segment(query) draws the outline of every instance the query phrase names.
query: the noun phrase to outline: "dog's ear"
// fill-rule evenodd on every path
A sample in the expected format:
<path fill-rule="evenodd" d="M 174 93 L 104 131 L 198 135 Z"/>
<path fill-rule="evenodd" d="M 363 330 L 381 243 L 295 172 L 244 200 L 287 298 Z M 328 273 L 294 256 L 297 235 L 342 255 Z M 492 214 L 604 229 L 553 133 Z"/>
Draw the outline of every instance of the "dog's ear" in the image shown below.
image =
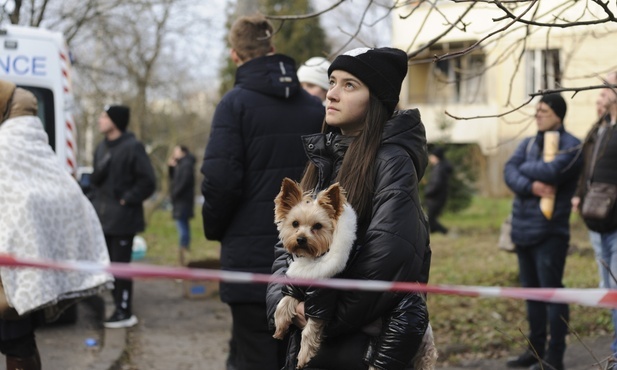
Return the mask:
<path fill-rule="evenodd" d="M 329 215 L 332 219 L 338 219 L 343 211 L 343 207 L 346 201 L 345 192 L 343 188 L 338 184 L 340 183 L 335 183 L 329 187 L 325 190 L 319 193 L 317 199 L 318 204 L 324 208 L 328 211 Z"/>
<path fill-rule="evenodd" d="M 282 221 L 292 208 L 303 200 L 303 193 L 298 183 L 288 178 L 284 178 L 282 183 L 280 192 L 275 199 L 275 223 Z"/>

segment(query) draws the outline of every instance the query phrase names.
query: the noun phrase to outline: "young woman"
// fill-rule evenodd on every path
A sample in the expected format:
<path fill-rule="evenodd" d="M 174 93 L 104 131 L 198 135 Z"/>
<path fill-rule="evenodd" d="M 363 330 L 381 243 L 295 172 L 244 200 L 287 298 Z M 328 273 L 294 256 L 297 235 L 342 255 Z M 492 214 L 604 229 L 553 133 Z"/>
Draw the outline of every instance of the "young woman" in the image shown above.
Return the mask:
<path fill-rule="evenodd" d="M 338 181 L 347 192 L 348 200 L 358 215 L 357 240 L 346 268 L 338 277 L 350 279 L 417 282 L 426 283 L 429 275 L 431 251 L 429 246 L 428 225 L 419 201 L 418 185 L 427 165 L 427 151 L 424 127 L 417 110 L 395 111 L 402 82 L 407 72 L 407 56 L 403 51 L 391 48 L 361 49 L 352 50 L 336 58 L 328 70 L 331 85 L 326 98 L 326 116 L 321 134 L 302 137 L 309 160 L 301 185 L 305 189 L 321 190 Z M 290 331 L 290 341 L 285 369 L 295 369 L 301 330 L 308 316 L 327 320 L 322 343 L 317 354 L 308 364 L 306 369 L 408 369 L 428 326 L 428 313 L 423 296 L 411 293 L 346 291 L 327 292 L 323 289 L 291 289 L 275 284 L 269 284 L 267 297 L 269 320 L 273 329 L 273 314 L 283 294 L 290 294 L 302 290 L 294 327 Z M 272 273 L 279 275 L 285 274 L 291 256 L 278 244 L 275 249 L 276 257 Z"/>

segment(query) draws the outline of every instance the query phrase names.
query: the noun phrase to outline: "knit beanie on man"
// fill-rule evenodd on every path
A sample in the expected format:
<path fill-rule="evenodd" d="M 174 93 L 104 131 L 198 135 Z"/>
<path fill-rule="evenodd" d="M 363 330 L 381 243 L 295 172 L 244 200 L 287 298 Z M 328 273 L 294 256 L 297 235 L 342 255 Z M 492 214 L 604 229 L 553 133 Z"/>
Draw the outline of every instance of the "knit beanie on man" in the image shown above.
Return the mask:
<path fill-rule="evenodd" d="M 329 90 L 329 80 L 328 67 L 330 66 L 330 62 L 326 59 L 322 57 L 312 57 L 300 66 L 297 72 L 299 82 L 304 83 L 311 83 L 320 87 L 325 90 Z"/>
<path fill-rule="evenodd" d="M 567 110 L 567 106 L 565 101 L 562 96 L 558 93 L 547 94 L 542 96 L 540 102 L 544 103 L 550 107 L 561 120 L 562 124 Z"/>
<path fill-rule="evenodd" d="M 107 105 L 104 110 L 118 129 L 123 132 L 125 131 L 129 123 L 130 113 L 130 108 L 126 106 L 120 105 Z"/>
<path fill-rule="evenodd" d="M 380 48 L 359 48 L 351 50 L 337 57 L 332 63 L 328 69 L 328 77 L 335 70 L 343 70 L 355 76 L 368 86 L 370 90 L 386 107 L 391 115 L 398 103 L 402 83 L 407 73 L 408 67 L 407 60 L 407 54 L 403 51 L 398 49 L 386 47 Z"/>
<path fill-rule="evenodd" d="M 9 102 L 17 86 L 13 83 L 8 81 L 0 80 L 0 124 L 4 119 L 6 114 L 9 108 Z"/>

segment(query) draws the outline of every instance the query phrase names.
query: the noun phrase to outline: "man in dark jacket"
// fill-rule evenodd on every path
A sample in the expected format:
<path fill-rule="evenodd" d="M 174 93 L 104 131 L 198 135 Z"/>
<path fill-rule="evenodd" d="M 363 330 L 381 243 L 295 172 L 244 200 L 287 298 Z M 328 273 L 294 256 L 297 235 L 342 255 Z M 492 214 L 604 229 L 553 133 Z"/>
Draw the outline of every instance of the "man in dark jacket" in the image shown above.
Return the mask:
<path fill-rule="evenodd" d="M 591 243 L 594 249 L 599 270 L 601 286 L 608 289 L 617 289 L 617 283 L 613 275 L 617 272 L 617 207 L 616 202 L 617 180 L 617 96 L 612 88 L 608 87 L 601 90 L 597 103 L 598 103 L 600 116 L 598 122 L 592 128 L 583 143 L 584 167 L 575 196 L 572 200 L 573 208 L 580 213 L 589 230 Z M 589 195 L 599 185 L 613 191 L 612 196 L 607 193 L 601 193 L 602 202 L 609 201 L 612 206 L 606 208 L 606 215 L 591 215 L 583 212 L 586 200 L 590 208 L 601 208 L 594 207 Z M 612 356 L 606 369 L 613 370 L 617 369 L 617 337 L 616 335 L 611 345 Z M 611 72 L 606 79 L 607 84 L 617 85 L 617 72 Z M 617 334 L 617 310 L 613 310 L 612 314 L 614 330 Z"/>
<path fill-rule="evenodd" d="M 155 191 L 155 175 L 150 161 L 143 146 L 132 133 L 126 131 L 129 122 L 130 112 L 128 107 L 120 105 L 105 106 L 98 120 L 99 131 L 106 137 L 97 147 L 94 154 L 92 179 L 93 203 L 102 225 L 111 262 L 131 262 L 133 237 L 145 229 L 143 202 Z M 115 306 L 113 314 L 105 322 L 105 326 L 109 328 L 131 327 L 137 323 L 137 318 L 132 312 L 132 280 L 117 278 L 112 292 Z"/>
<path fill-rule="evenodd" d="M 521 286 L 531 288 L 564 288 L 562 281 L 570 235 L 569 226 L 569 219 L 571 211 L 570 200 L 575 190 L 582 163 L 578 150 L 579 140 L 565 131 L 563 123 L 567 108 L 565 100 L 558 94 L 549 94 L 543 96 L 538 104 L 535 116 L 538 130 L 537 136 L 524 139 L 505 166 L 505 182 L 515 194 L 512 215 L 512 240 L 515 245 L 519 264 Z M 568 329 L 569 309 L 567 305 L 527 300 L 527 317 L 530 329 L 528 340 L 530 348 L 521 355 L 508 361 L 507 367 L 526 367 L 533 366 L 533 369 L 549 368 L 563 370 L 563 359 L 566 347 L 566 336 Z M 558 151 L 552 161 L 544 161 L 545 132 L 559 131 Z M 554 208 L 551 217 L 545 216 L 540 207 L 541 197 L 554 197 Z M 547 347 L 547 326 L 550 326 L 550 340 Z M 539 363 L 536 353 L 542 359 L 543 364 Z"/>
<path fill-rule="evenodd" d="M 186 264 L 188 261 L 187 255 L 189 250 L 191 237 L 189 220 L 194 216 L 194 187 L 195 178 L 194 174 L 195 158 L 190 152 L 186 146 L 179 145 L 174 147 L 173 154 L 168 164 L 168 171 L 170 182 L 170 193 L 172 204 L 172 216 L 175 221 L 179 235 L 179 262 L 181 266 Z"/>
<path fill-rule="evenodd" d="M 278 235 L 274 222 L 274 199 L 285 176 L 299 181 L 306 163 L 300 136 L 319 132 L 325 114 L 323 104 L 302 89 L 297 79 L 294 59 L 275 53 L 272 43 L 273 27 L 262 15 L 256 15 L 237 19 L 230 30 L 231 58 L 238 67 L 234 88 L 225 95 L 217 106 L 212 124 L 212 129 L 201 170 L 204 178 L 201 188 L 204 199 L 202 214 L 205 234 L 209 240 L 221 240 L 221 265 L 224 270 L 251 272 L 269 274 L 274 260 L 274 247 L 278 240 Z M 238 370 L 279 370 L 284 364 L 285 344 L 273 338 L 266 319 L 266 285 L 220 283 L 220 298 L 230 306 L 233 320 L 230 361 Z"/>
<path fill-rule="evenodd" d="M 447 235 L 448 229 L 441 224 L 438 219 L 446 204 L 448 193 L 449 180 L 452 173 L 452 166 L 445 157 L 444 149 L 441 147 L 434 147 L 429 156 L 429 162 L 433 165 L 428 182 L 424 190 L 425 198 L 428 214 L 430 233 L 439 232 Z"/>

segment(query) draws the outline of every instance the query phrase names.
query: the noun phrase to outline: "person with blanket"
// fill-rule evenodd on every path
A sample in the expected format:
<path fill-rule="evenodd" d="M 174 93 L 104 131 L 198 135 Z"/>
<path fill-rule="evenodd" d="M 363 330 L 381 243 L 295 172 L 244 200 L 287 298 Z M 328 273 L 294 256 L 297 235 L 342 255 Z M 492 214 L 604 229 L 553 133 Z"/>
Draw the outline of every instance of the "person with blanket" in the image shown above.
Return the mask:
<path fill-rule="evenodd" d="M 17 87 L 11 82 L 0 80 L 0 174 L 0 205 L 3 210 L 0 214 L 0 253 L 12 255 L 17 258 L 40 259 L 66 261 L 85 261 L 109 265 L 109 259 L 101 226 L 92 205 L 82 192 L 78 184 L 61 165 L 49 144 L 43 125 L 37 115 L 37 100 L 31 92 Z M 37 326 L 59 315 L 58 307 L 65 307 L 76 299 L 96 294 L 111 284 L 113 278 L 108 274 L 26 268 L 0 267 L 0 352 L 6 356 L 6 369 L 38 370 L 42 368 L 34 333 Z"/>

